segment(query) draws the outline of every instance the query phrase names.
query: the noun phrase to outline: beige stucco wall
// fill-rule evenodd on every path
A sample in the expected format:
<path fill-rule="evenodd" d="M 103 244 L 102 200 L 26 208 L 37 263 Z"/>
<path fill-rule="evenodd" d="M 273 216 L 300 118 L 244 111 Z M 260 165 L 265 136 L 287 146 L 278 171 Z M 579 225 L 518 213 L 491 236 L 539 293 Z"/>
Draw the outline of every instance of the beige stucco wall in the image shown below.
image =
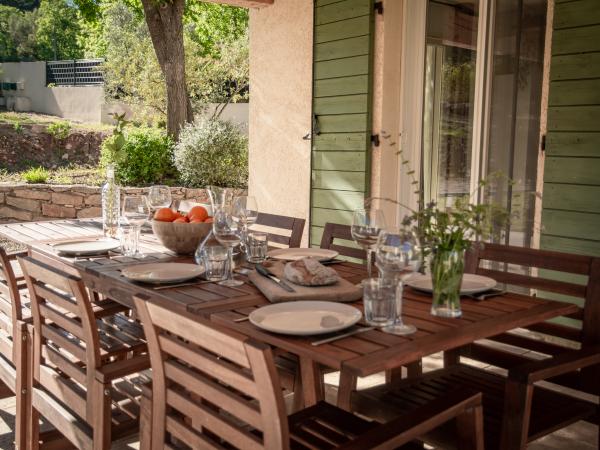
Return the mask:
<path fill-rule="evenodd" d="M 313 5 L 313 0 L 276 0 L 273 5 L 264 8 L 251 10 L 250 15 L 250 85 L 251 95 L 249 117 L 249 194 L 256 196 L 260 211 L 308 219 L 309 213 L 311 168 L 310 164 L 311 142 L 302 138 L 311 130 Z M 305 228 L 305 244 L 308 230 L 308 222 Z"/>

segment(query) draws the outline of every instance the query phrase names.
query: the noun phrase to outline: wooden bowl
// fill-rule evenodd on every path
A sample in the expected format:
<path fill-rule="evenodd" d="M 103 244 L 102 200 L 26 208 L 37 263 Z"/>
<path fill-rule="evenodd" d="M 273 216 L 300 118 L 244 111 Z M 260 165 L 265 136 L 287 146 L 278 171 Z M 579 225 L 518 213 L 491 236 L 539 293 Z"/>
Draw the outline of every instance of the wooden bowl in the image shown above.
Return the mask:
<path fill-rule="evenodd" d="M 193 254 L 202 240 L 209 234 L 212 229 L 212 223 L 177 223 L 152 220 L 152 228 L 154 233 L 166 248 L 178 254 L 185 255 Z"/>

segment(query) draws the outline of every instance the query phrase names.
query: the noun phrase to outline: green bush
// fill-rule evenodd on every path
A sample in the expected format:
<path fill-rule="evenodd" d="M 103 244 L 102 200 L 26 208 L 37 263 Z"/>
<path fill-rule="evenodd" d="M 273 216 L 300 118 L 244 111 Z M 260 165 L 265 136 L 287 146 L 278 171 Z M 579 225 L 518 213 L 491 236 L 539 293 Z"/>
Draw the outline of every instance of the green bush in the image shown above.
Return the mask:
<path fill-rule="evenodd" d="M 67 138 L 71 130 L 71 126 L 69 122 L 65 121 L 61 121 L 59 122 L 53 122 L 47 126 L 47 132 L 57 139 L 63 139 Z"/>
<path fill-rule="evenodd" d="M 22 173 L 21 178 L 27 183 L 46 183 L 49 177 L 49 172 L 45 168 L 41 167 L 35 167 L 37 168 L 32 168 Z"/>
<path fill-rule="evenodd" d="M 173 165 L 173 144 L 171 138 L 167 136 L 165 132 L 154 128 L 132 128 L 121 134 L 114 134 L 103 141 L 101 152 L 101 165 L 105 167 L 109 163 L 115 164 L 115 175 L 119 183 L 133 186 L 167 181 L 175 176 Z"/>
<path fill-rule="evenodd" d="M 226 187 L 243 188 L 247 187 L 248 175 L 248 140 L 237 125 L 230 122 L 203 118 L 195 123 L 186 125 L 181 131 L 174 152 L 175 165 L 179 172 L 181 180 L 186 186 L 195 187 L 204 187 L 210 185 Z"/>

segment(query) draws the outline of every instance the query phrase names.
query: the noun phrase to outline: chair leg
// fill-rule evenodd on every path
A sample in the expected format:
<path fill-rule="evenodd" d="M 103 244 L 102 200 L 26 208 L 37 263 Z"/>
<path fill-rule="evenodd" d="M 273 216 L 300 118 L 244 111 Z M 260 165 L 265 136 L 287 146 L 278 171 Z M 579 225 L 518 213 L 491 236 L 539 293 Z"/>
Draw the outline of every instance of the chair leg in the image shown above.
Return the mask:
<path fill-rule="evenodd" d="M 458 450 L 484 450 L 483 415 L 483 409 L 481 405 L 468 409 L 457 417 L 456 421 L 458 440 Z"/>
<path fill-rule="evenodd" d="M 140 428 L 139 432 L 140 440 L 140 450 L 150 450 L 152 447 L 152 439 L 151 441 L 152 433 L 152 400 L 148 397 L 146 395 L 142 395 L 140 407 Z"/>
<path fill-rule="evenodd" d="M 15 390 L 16 402 L 15 427 L 15 450 L 26 449 L 27 423 L 27 419 L 30 412 L 31 396 L 31 390 L 28 385 L 28 348 L 30 343 L 30 339 L 28 339 L 27 332 L 17 328 L 15 332 L 13 347 L 14 351 L 14 361 L 16 372 Z"/>
<path fill-rule="evenodd" d="M 92 388 L 92 394 L 93 404 L 95 405 L 92 422 L 93 424 L 93 450 L 109 450 L 111 446 L 111 398 L 110 394 L 111 384 L 103 384 L 99 382 L 94 382 Z"/>
<path fill-rule="evenodd" d="M 504 409 L 500 447 L 504 450 L 521 450 L 526 448 L 527 442 L 533 390 L 534 388 L 532 384 L 519 382 L 514 380 L 508 379 L 505 386 L 505 392 Z"/>

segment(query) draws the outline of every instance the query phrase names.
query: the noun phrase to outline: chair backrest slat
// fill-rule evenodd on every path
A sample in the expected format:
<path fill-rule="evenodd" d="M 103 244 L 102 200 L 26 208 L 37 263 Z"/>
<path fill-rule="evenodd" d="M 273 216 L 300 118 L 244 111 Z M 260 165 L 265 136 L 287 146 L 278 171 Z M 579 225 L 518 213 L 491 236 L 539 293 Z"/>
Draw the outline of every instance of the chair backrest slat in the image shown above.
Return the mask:
<path fill-rule="evenodd" d="M 33 377 L 35 382 L 70 408 L 85 421 L 89 420 L 93 410 L 91 406 L 93 391 L 87 388 L 97 368 L 101 367 L 100 342 L 96 321 L 86 287 L 81 279 L 31 257 L 23 257 L 19 259 L 29 290 L 34 327 L 33 358 Z"/>
<path fill-rule="evenodd" d="M 9 257 L 4 248 L 0 247 L 0 296 L 2 296 L 2 304 L 0 307 L 2 312 L 11 318 L 13 330 L 17 321 L 23 320 L 21 297 L 13 268 Z"/>
<path fill-rule="evenodd" d="M 366 252 L 362 249 L 352 247 L 335 243 L 339 240 L 354 241 L 351 232 L 351 228 L 349 225 L 330 223 L 326 223 L 324 229 L 320 245 L 320 248 L 335 250 L 342 256 L 359 259 L 366 260 Z"/>
<path fill-rule="evenodd" d="M 153 370 L 152 409 L 152 449 L 161 449 L 169 446 L 176 447 L 170 438 L 175 438 L 191 448 L 219 448 L 221 440 L 236 448 L 247 449 L 279 448 L 287 449 L 289 445 L 287 422 L 283 401 L 270 348 L 185 312 L 174 311 L 169 306 L 135 297 L 136 308 L 144 326 Z"/>
<path fill-rule="evenodd" d="M 466 254 L 465 267 L 467 272 L 488 276 L 509 286 L 537 290 L 541 297 L 549 296 L 557 301 L 578 302 L 582 305 L 576 313 L 566 316 L 561 323 L 543 322 L 524 327 L 534 333 L 526 338 L 518 338 L 505 335 L 498 336 L 498 341 L 549 355 L 559 354 L 562 347 L 564 352 L 574 348 L 600 344 L 600 258 L 542 250 L 495 244 L 484 244 L 474 243 Z M 570 275 L 587 276 L 587 284 L 567 281 Z M 582 390 L 593 393 L 596 389 L 588 383 L 581 382 L 578 387 Z M 540 337 L 536 333 L 542 334 L 542 340 L 550 342 L 537 344 L 534 341 Z M 536 269 L 540 271 L 535 277 L 532 273 Z M 555 274 L 567 274 L 556 279 Z M 569 297 L 563 300 L 562 294 Z M 552 294 L 559 294 L 555 299 Z M 549 276 L 546 271 L 551 271 Z M 515 267 L 519 273 L 515 273 Z"/>
<path fill-rule="evenodd" d="M 270 242 L 274 242 L 295 248 L 300 247 L 303 232 L 306 220 L 304 219 L 265 213 L 259 213 L 257 219 L 256 224 L 262 226 L 289 231 L 290 232 L 289 236 L 286 234 L 279 234 L 274 231 L 268 232 L 268 238 Z"/>

